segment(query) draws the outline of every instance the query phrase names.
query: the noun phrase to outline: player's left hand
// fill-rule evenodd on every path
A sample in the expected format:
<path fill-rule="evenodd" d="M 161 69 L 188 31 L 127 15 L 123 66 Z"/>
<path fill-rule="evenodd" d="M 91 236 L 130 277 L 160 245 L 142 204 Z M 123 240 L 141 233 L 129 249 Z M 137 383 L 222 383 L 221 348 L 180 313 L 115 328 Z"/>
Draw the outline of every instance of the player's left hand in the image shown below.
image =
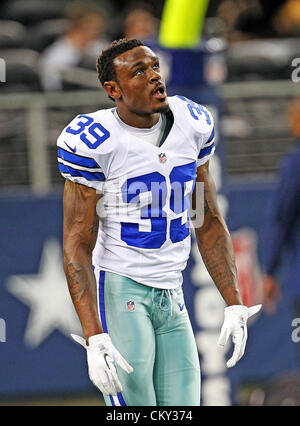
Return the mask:
<path fill-rule="evenodd" d="M 240 360 L 243 355 L 245 351 L 246 344 L 247 338 L 247 322 L 248 318 L 255 314 L 261 309 L 262 305 L 260 304 L 249 308 L 243 305 L 234 305 L 226 307 L 224 313 L 224 322 L 222 326 L 220 335 L 218 341 L 218 345 L 224 346 L 227 342 L 230 335 L 232 335 L 232 340 L 234 344 L 234 349 L 232 357 L 228 360 L 226 364 L 227 368 L 231 368 Z"/>

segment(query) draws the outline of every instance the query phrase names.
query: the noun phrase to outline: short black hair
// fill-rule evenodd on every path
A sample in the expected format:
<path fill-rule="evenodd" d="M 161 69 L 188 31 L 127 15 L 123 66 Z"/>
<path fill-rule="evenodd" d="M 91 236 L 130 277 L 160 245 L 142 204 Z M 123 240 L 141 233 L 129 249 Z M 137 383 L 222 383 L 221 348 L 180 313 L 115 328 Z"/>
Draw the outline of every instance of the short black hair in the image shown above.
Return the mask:
<path fill-rule="evenodd" d="M 97 59 L 96 66 L 99 81 L 103 86 L 106 81 L 114 80 L 117 81 L 117 78 L 113 62 L 116 57 L 127 51 L 139 46 L 144 46 L 141 40 L 133 39 L 129 39 L 124 38 L 117 40 L 113 41 L 108 47 L 103 50 Z"/>

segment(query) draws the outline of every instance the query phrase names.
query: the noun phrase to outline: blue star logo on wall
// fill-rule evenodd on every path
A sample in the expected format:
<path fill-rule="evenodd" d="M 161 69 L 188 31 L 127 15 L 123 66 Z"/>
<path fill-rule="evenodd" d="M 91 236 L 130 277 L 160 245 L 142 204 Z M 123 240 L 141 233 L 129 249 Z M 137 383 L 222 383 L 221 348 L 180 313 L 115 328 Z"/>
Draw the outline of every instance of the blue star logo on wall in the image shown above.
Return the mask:
<path fill-rule="evenodd" d="M 72 302 L 69 292 L 63 268 L 63 264 L 61 250 L 59 242 L 53 238 L 45 242 L 42 254 L 38 273 L 33 275 L 15 275 L 10 277 L 7 283 L 7 290 L 30 308 L 30 312 L 26 326 L 24 341 L 27 346 L 32 349 L 36 348 L 56 330 L 70 338 L 70 332 L 81 334 L 81 326 Z"/>

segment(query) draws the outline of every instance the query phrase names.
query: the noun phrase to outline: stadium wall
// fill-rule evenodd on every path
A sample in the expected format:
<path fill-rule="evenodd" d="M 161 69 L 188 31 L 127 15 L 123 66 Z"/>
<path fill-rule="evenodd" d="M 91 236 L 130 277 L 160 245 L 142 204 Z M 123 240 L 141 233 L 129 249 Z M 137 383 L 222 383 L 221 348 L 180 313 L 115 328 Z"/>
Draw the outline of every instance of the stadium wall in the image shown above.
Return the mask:
<path fill-rule="evenodd" d="M 70 332 L 80 332 L 80 326 L 69 296 L 62 266 L 61 244 L 62 240 L 62 193 L 59 189 L 44 196 L 23 193 L 0 197 L 0 227 L 1 231 L 0 248 L 0 317 L 5 323 L 5 335 L 0 342 L 0 399 L 24 396 L 95 392 L 95 388 L 88 379 L 85 354 L 69 337 Z M 184 273 L 184 284 L 186 304 L 192 321 L 202 366 L 202 404 L 207 405 L 227 405 L 239 403 L 241 389 L 247 384 L 267 381 L 297 368 L 296 345 L 291 338 L 292 329 L 291 294 L 288 284 L 289 270 L 284 264 L 281 273 L 285 296 L 273 317 L 261 312 L 249 326 L 249 337 L 245 356 L 233 370 L 226 370 L 225 361 L 230 355 L 230 346 L 227 353 L 216 346 L 221 321 L 219 305 L 222 301 L 213 284 L 205 274 L 205 269 L 199 259 L 193 238 L 191 258 Z M 229 207 L 227 222 L 233 236 L 241 284 L 247 304 L 259 303 L 260 293 L 259 280 L 264 243 L 264 235 L 267 224 L 266 200 L 270 199 L 273 189 L 272 185 L 259 186 L 250 184 L 229 186 L 226 192 Z"/>

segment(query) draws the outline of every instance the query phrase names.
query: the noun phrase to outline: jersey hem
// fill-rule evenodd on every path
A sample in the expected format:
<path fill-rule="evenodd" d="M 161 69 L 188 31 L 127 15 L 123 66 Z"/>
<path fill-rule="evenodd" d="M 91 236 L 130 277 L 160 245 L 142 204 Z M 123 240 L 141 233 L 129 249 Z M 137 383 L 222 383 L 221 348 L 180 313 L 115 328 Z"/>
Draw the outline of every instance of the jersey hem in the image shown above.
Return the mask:
<path fill-rule="evenodd" d="M 93 263 L 93 265 L 95 269 L 102 270 L 106 272 L 110 272 L 116 274 L 130 279 L 138 283 L 139 284 L 144 285 L 148 287 L 161 289 L 170 290 L 174 290 L 178 288 L 182 287 L 182 281 L 181 284 L 177 284 L 176 286 L 170 286 L 168 287 L 157 285 L 148 284 L 144 282 L 139 281 L 138 282 L 136 278 L 127 274 L 115 271 L 112 270 L 108 268 L 102 267 Z"/>

